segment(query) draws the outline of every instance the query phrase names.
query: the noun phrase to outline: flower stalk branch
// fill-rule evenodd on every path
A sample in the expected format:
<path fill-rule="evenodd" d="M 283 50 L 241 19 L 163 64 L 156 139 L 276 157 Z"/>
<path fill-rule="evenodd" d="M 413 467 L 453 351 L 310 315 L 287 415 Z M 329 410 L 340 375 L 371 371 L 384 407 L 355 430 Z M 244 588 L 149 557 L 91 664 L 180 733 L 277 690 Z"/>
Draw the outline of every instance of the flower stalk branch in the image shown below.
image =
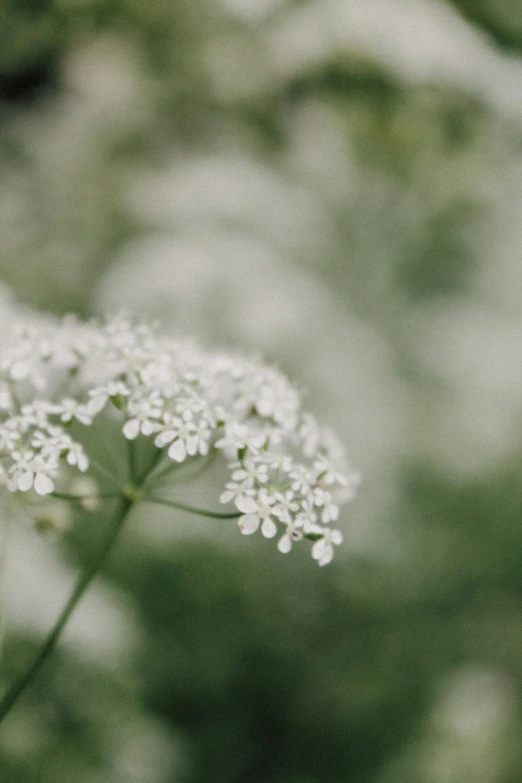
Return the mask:
<path fill-rule="evenodd" d="M 195 515 L 216 519 L 235 519 L 241 517 L 241 512 L 236 512 L 224 513 L 205 510 L 190 506 L 180 502 L 151 496 L 146 496 L 142 498 L 143 501 L 166 506 L 179 510 L 191 513 Z"/>
<path fill-rule="evenodd" d="M 31 665 L 11 686 L 4 695 L 0 702 L 0 723 L 5 718 L 13 706 L 54 649 L 71 615 L 82 597 L 108 556 L 127 517 L 133 502 L 130 498 L 123 496 L 120 500 L 112 520 L 96 556 L 80 578 L 74 590 L 52 629 Z"/>

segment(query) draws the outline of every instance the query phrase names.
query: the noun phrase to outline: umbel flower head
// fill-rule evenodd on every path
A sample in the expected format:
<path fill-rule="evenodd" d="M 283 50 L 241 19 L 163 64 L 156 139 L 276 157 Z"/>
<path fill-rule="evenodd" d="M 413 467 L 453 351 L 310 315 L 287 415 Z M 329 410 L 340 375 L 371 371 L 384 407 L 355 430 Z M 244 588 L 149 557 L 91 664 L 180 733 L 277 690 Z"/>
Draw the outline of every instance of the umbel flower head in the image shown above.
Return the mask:
<path fill-rule="evenodd" d="M 60 494 L 69 488 L 75 472 L 86 473 L 95 467 L 85 434 L 88 428 L 110 421 L 127 441 L 149 442 L 159 459 L 171 466 L 219 455 L 227 464 L 230 476 L 220 496 L 221 503 L 235 505 L 240 531 L 247 536 L 259 530 L 266 538 L 276 538 L 279 552 L 288 553 L 296 541 L 312 540 L 312 556 L 321 566 L 329 563 L 343 535 L 331 526 L 338 519 L 340 504 L 353 498 L 360 476 L 347 465 L 341 445 L 331 432 L 319 426 L 314 417 L 301 409 L 301 396 L 281 372 L 250 358 L 219 352 L 207 352 L 193 343 L 160 335 L 155 328 L 119 317 L 105 322 L 82 322 L 71 316 L 60 320 L 13 310 L 0 349 L 0 483 L 10 493 Z"/>

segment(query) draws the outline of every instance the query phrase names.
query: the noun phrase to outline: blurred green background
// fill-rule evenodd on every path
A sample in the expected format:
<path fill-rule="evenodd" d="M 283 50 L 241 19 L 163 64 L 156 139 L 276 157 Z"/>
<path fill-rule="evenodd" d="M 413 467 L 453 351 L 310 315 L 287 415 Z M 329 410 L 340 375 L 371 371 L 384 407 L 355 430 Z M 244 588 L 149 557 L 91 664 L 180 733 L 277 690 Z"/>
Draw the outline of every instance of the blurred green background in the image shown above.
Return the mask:
<path fill-rule="evenodd" d="M 346 542 L 333 566 L 319 570 L 304 553 L 281 556 L 270 541 L 243 539 L 235 529 L 147 508 L 136 515 L 103 574 L 80 608 L 58 651 L 0 731 L 1 783 L 516 783 L 522 781 L 522 295 L 522 5 L 514 0 L 4 0 L 0 6 L 0 276 L 21 302 L 60 313 L 136 312 L 179 333 L 260 353 L 286 371 L 307 394 L 308 406 L 340 432 L 351 458 L 366 476 L 359 498 L 341 516 Z M 104 518 L 87 511 L 63 538 L 40 539 L 24 519 L 10 532 L 3 565 L 5 643 L 2 664 L 6 681 L 24 666 L 64 601 L 77 569 L 88 560 Z M 217 493 L 201 486 L 196 492 L 213 504 Z"/>

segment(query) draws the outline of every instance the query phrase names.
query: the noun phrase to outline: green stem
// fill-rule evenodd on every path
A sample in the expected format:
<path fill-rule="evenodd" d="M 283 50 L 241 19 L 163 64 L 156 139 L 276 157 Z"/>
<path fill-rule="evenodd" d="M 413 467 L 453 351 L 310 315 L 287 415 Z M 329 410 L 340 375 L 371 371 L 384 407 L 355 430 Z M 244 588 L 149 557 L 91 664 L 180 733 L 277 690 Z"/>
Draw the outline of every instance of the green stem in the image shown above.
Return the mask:
<path fill-rule="evenodd" d="M 173 471 L 180 468 L 181 464 L 174 461 L 167 457 L 166 449 L 162 449 L 154 469 L 150 471 L 147 477 L 147 484 L 157 484 L 159 479 L 164 478 Z M 166 460 L 166 464 L 162 465 L 164 457 Z"/>
<path fill-rule="evenodd" d="M 128 440 L 128 457 L 129 473 L 131 484 L 135 482 L 137 477 L 135 444 L 134 440 Z"/>
<path fill-rule="evenodd" d="M 7 499 L 5 499 L 2 509 L 2 519 L 0 523 L 1 528 L 0 539 L 0 564 L 3 570 L 6 554 L 7 545 L 10 529 L 10 514 L 6 512 Z M 4 608 L 3 601 L 0 607 L 0 658 L 3 657 L 4 650 L 5 630 L 6 632 Z"/>
<path fill-rule="evenodd" d="M 93 427 L 98 437 L 98 443 L 103 452 L 110 469 L 117 478 L 120 479 L 120 472 L 117 463 L 107 442 L 105 432 L 105 428 L 100 423 L 99 418 L 95 418 L 93 422 Z"/>
<path fill-rule="evenodd" d="M 181 484 L 185 485 L 197 479 L 211 464 L 217 454 L 215 449 L 207 455 L 200 458 L 201 462 L 196 464 L 196 469 L 187 475 L 183 474 L 175 480 L 176 485 Z M 184 466 L 169 460 L 171 465 L 165 467 L 154 475 L 150 476 L 147 483 L 158 488 L 169 475 L 173 469 L 182 467 Z M 186 465 L 187 469 L 190 466 Z"/>
<path fill-rule="evenodd" d="M 50 495 L 51 497 L 80 503 L 86 500 L 98 500 L 113 499 L 121 497 L 121 493 L 102 493 L 94 495 L 78 495 L 72 494 L 53 491 Z"/>
<path fill-rule="evenodd" d="M 141 486 L 148 482 L 161 461 L 165 453 L 164 449 L 160 447 L 155 447 L 155 450 L 151 462 L 144 472 L 139 475 L 137 483 Z"/>
<path fill-rule="evenodd" d="M 132 500 L 122 496 L 110 526 L 93 561 L 80 578 L 74 590 L 51 631 L 33 662 L 29 667 L 9 688 L 0 702 L 0 722 L 4 719 L 32 679 L 55 647 L 65 626 L 76 606 L 107 557 L 127 516 L 132 504 Z"/>
<path fill-rule="evenodd" d="M 89 465 L 96 470 L 108 480 L 121 491 L 120 480 L 116 477 L 100 463 L 91 457 L 89 459 Z"/>
<path fill-rule="evenodd" d="M 193 507 L 179 502 L 166 499 L 157 498 L 152 496 L 146 496 L 141 499 L 144 502 L 149 502 L 170 507 L 197 515 L 211 518 L 222 519 L 231 519 L 238 518 L 243 515 L 241 512 L 225 513 L 214 512 Z"/>

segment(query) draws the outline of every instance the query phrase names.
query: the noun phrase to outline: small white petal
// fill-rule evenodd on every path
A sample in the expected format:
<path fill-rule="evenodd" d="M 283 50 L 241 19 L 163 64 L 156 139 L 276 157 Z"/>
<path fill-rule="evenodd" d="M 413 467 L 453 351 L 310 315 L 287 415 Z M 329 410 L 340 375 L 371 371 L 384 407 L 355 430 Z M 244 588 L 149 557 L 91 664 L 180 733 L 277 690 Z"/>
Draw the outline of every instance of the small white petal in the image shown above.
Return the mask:
<path fill-rule="evenodd" d="M 322 534 L 324 530 L 320 526 L 305 519 L 303 529 L 305 534 Z"/>
<path fill-rule="evenodd" d="M 145 420 L 142 424 L 141 428 L 141 432 L 146 436 L 150 436 L 153 432 L 157 431 L 158 425 L 154 423 L 149 420 Z"/>
<path fill-rule="evenodd" d="M 241 516 L 238 522 L 238 526 L 243 534 L 248 535 L 252 534 L 258 530 L 260 521 L 258 516 L 252 514 L 248 514 Z"/>
<path fill-rule="evenodd" d="M 78 468 L 81 472 L 85 472 L 88 469 L 89 465 L 89 461 L 86 455 L 82 452 L 78 455 L 77 460 L 77 464 Z"/>
<path fill-rule="evenodd" d="M 248 496 L 241 496 L 236 499 L 236 505 L 239 511 L 241 511 L 246 514 L 254 514 L 257 510 L 257 505 L 253 498 Z"/>
<path fill-rule="evenodd" d="M 177 436 L 177 432 L 173 430 L 168 430 L 161 433 L 159 433 L 155 441 L 157 446 L 163 446 L 173 441 Z"/>
<path fill-rule="evenodd" d="M 315 542 L 312 548 L 312 557 L 317 560 L 319 560 L 322 558 L 326 544 L 325 545 L 324 537 Z"/>
<path fill-rule="evenodd" d="M 140 431 L 140 425 L 138 419 L 133 419 L 128 421 L 127 421 L 123 428 L 123 433 L 126 438 L 130 440 L 134 440 L 138 435 Z"/>
<path fill-rule="evenodd" d="M 54 487 L 52 480 L 46 475 L 41 473 L 37 473 L 35 477 L 34 484 L 34 488 L 37 494 L 41 495 L 45 495 L 51 493 Z"/>
<path fill-rule="evenodd" d="M 187 452 L 186 449 L 185 444 L 182 440 L 178 439 L 171 445 L 168 451 L 168 456 L 173 460 L 177 462 L 182 462 L 185 460 Z"/>
<path fill-rule="evenodd" d="M 327 544 L 325 547 L 324 552 L 322 556 L 318 561 L 320 566 L 323 566 L 330 563 L 333 558 L 334 551 L 332 546 Z"/>
<path fill-rule="evenodd" d="M 277 545 L 278 550 L 282 553 L 286 554 L 291 551 L 292 546 L 292 542 L 290 536 L 286 533 L 279 541 Z"/>
<path fill-rule="evenodd" d="M 188 436 L 186 444 L 186 450 L 190 456 L 195 456 L 198 451 L 198 441 L 197 437 L 193 436 Z"/>
<path fill-rule="evenodd" d="M 16 485 L 20 491 L 28 491 L 32 487 L 33 483 L 33 473 L 29 471 L 25 471 L 27 472 L 20 473 L 16 479 Z"/>
<path fill-rule="evenodd" d="M 106 395 L 99 395 L 91 398 L 87 404 L 87 410 L 89 415 L 92 416 L 98 414 L 104 408 L 108 398 Z"/>
<path fill-rule="evenodd" d="M 273 411 L 273 401 L 269 399 L 261 399 L 256 402 L 256 407 L 258 412 L 260 416 L 264 416 L 266 417 L 271 415 Z"/>
<path fill-rule="evenodd" d="M 261 529 L 263 536 L 267 538 L 271 538 L 275 536 L 277 532 L 277 527 L 274 521 L 268 516 L 263 522 Z"/>

